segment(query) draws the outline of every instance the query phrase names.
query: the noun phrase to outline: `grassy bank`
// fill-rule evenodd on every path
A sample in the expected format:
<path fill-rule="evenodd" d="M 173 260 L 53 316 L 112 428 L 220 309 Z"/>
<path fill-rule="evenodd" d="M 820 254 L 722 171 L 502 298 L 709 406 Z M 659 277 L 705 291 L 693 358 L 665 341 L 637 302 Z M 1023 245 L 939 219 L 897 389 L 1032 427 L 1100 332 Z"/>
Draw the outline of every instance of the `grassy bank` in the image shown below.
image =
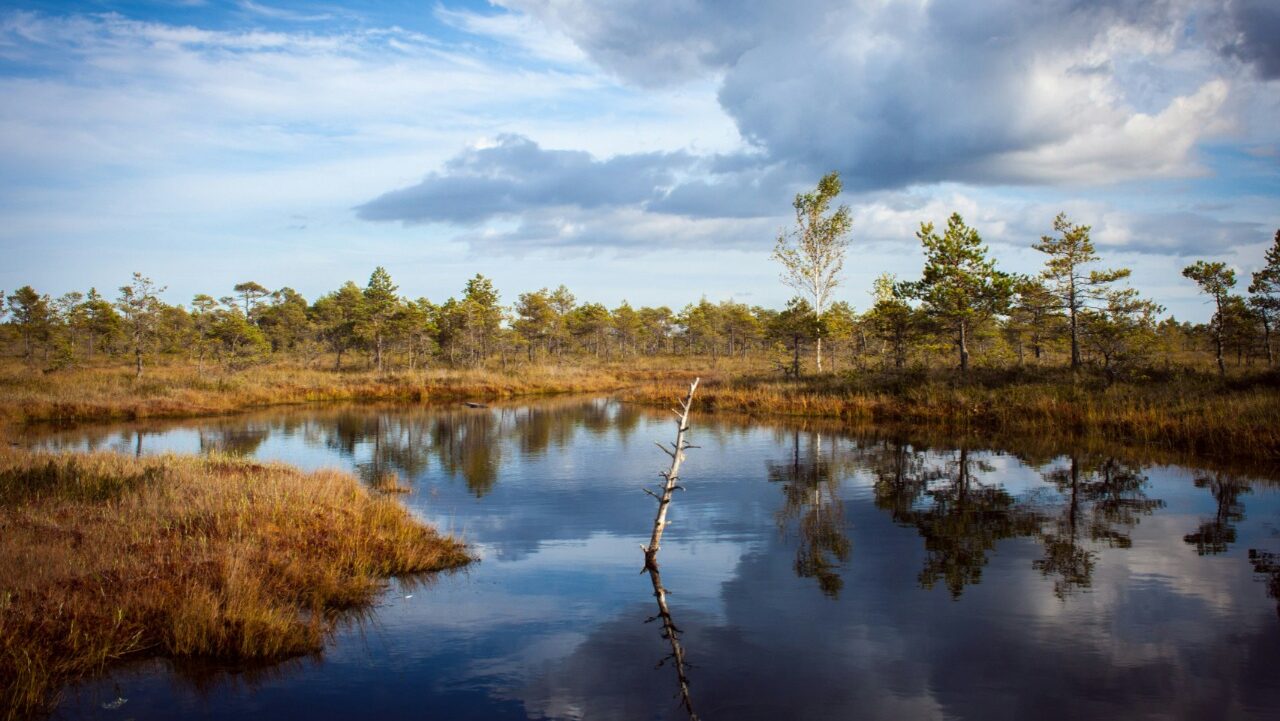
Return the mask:
<path fill-rule="evenodd" d="M 14 363 L 0 366 L 0 423 L 21 424 L 40 422 L 78 422 L 217 415 L 262 406 L 321 401 L 385 401 L 428 402 L 470 399 L 489 400 L 535 394 L 609 391 L 662 376 L 662 371 L 620 366 L 571 367 L 549 366 L 522 367 L 511 371 L 436 369 L 415 372 L 331 371 L 284 364 L 256 367 L 233 373 L 199 369 L 191 364 L 150 367 L 141 379 L 135 379 L 131 370 L 121 366 L 81 368 L 45 374 L 33 373 Z"/>
<path fill-rule="evenodd" d="M 896 423 L 939 426 L 956 431 L 986 431 L 1007 434 L 1076 436 L 1103 435 L 1114 441 L 1147 444 L 1196 453 L 1280 460 L 1280 375 L 1272 373 L 1238 374 L 1223 381 L 1210 372 L 1187 369 L 1111 384 L 1089 372 L 1074 375 L 1062 368 L 976 369 L 966 377 L 944 370 L 896 372 L 870 371 L 841 372 L 788 380 L 740 360 L 635 358 L 624 362 L 581 361 L 581 365 L 513 365 L 508 369 L 433 369 L 413 372 L 331 371 L 281 363 L 234 372 L 200 370 L 190 365 L 155 366 L 139 380 L 123 366 L 74 369 L 39 375 L 12 363 L 0 367 L 0 427 L 45 422 L 84 422 L 206 416 L 274 405 L 322 401 L 432 402 L 499 399 L 553 393 L 617 393 L 627 401 L 666 404 L 694 374 L 705 378 L 699 393 L 701 406 L 756 414 L 830 418 L 852 423 Z"/>
<path fill-rule="evenodd" d="M 387 576 L 454 568 L 469 561 L 463 546 L 416 522 L 398 502 L 370 491 L 350 475 L 332 471 L 305 473 L 287 466 L 221 458 L 164 456 L 138 459 L 114 454 L 62 455 L 0 450 L 0 693 L 0 718 L 20 717 L 45 707 L 62 684 L 120 659 L 152 655 L 250 660 L 274 659 L 318 650 L 341 612 L 371 603 Z"/>
<path fill-rule="evenodd" d="M 1280 387 L 1274 374 L 1223 382 L 1209 374 L 1187 373 L 1111 385 L 1090 376 L 1073 377 L 1069 372 L 973 372 L 967 379 L 944 373 L 872 373 L 822 376 L 792 381 L 766 376 L 710 377 L 698 389 L 701 408 L 757 414 L 839 419 L 850 424 L 908 424 L 962 433 L 984 432 L 1008 435 L 1073 437 L 1100 436 L 1114 442 L 1149 445 L 1201 454 L 1280 460 Z M 670 403 L 684 387 L 675 381 L 641 383 L 619 394 L 623 400 L 652 404 Z"/>

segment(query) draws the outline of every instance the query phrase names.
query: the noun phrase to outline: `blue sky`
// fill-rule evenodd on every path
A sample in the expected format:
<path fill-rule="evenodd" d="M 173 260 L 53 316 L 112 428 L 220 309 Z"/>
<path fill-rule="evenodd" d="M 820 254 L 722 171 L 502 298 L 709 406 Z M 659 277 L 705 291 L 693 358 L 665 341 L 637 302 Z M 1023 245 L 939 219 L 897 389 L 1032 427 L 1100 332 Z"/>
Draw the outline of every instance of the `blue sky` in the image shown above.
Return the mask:
<path fill-rule="evenodd" d="M 186 303 L 198 291 L 220 295 L 242 280 L 296 288 L 310 298 L 385 265 L 407 295 L 444 299 L 476 271 L 492 276 L 508 301 L 523 291 L 565 283 L 585 300 L 681 306 L 702 296 L 778 306 L 788 296 L 769 257 L 775 235 L 789 223 L 789 199 L 829 170 L 840 170 L 855 219 L 851 257 L 839 298 L 865 309 L 871 280 L 882 271 L 913 277 L 921 264 L 914 228 L 959 210 L 983 234 L 1006 269 L 1032 273 L 1042 260 L 1030 247 L 1060 210 L 1089 225 L 1106 262 L 1135 268 L 1133 282 L 1179 317 L 1203 320 L 1209 311 L 1178 271 L 1195 258 L 1223 259 L 1244 273 L 1256 268 L 1280 221 L 1280 8 L 1267 0 L 972 2 L 929 0 L 730 2 L 523 0 L 487 2 L 286 3 L 246 2 L 5 3 L 0 20 L 0 289 L 27 283 L 52 294 L 93 286 L 113 292 L 136 269 L 168 286 L 167 300 Z"/>

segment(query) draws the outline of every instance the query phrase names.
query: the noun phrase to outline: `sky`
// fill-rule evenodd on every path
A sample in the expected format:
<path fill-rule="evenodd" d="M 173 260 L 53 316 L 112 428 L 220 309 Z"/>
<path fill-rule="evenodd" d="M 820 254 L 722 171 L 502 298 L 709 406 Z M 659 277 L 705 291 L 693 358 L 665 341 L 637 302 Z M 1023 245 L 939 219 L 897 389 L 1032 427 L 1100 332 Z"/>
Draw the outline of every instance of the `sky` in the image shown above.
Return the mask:
<path fill-rule="evenodd" d="M 778 307 L 791 295 L 769 256 L 778 233 L 793 226 L 791 199 L 832 169 L 840 173 L 854 221 L 846 273 L 835 297 L 865 310 L 873 278 L 885 271 L 916 278 L 923 262 L 915 229 L 959 211 L 983 236 L 1004 270 L 1035 273 L 1044 256 L 1031 248 L 1060 212 L 1091 228 L 1105 266 L 1132 267 L 1132 283 L 1181 319 L 1204 320 L 1211 311 L 1179 270 L 1198 258 L 1227 261 L 1246 281 L 1280 226 L 1280 4 L 1272 0 L 876 0 L 860 1 L 534 0 L 325 3 L 276 0 L 54 3 L 8 0 L 0 6 L 0 290 L 28 284 L 53 295 L 94 286 L 111 296 L 137 270 L 167 287 L 166 301 L 185 304 L 195 293 L 226 294 L 241 280 L 295 288 L 311 299 L 384 265 L 407 296 L 444 300 L 478 272 L 492 278 L 508 303 L 520 293 L 565 283 L 582 300 L 680 307 L 701 297 Z"/>

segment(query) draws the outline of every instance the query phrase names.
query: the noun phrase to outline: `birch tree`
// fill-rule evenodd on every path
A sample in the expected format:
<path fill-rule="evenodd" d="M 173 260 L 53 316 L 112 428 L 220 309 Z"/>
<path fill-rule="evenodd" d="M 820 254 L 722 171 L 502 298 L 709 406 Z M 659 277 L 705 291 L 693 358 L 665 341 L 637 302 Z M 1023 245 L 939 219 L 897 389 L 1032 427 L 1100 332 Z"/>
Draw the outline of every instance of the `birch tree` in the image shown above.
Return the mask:
<path fill-rule="evenodd" d="M 772 257 L 783 265 L 782 279 L 785 284 L 806 297 L 812 308 L 816 323 L 820 320 L 830 301 L 832 292 L 838 287 L 853 221 L 848 206 L 842 205 L 831 211 L 831 202 L 841 193 L 842 186 L 838 174 L 832 171 L 822 178 L 814 192 L 797 194 L 793 202 L 797 226 L 792 231 L 779 234 Z M 819 332 L 815 342 L 815 364 L 818 372 L 822 372 L 822 338 Z"/>

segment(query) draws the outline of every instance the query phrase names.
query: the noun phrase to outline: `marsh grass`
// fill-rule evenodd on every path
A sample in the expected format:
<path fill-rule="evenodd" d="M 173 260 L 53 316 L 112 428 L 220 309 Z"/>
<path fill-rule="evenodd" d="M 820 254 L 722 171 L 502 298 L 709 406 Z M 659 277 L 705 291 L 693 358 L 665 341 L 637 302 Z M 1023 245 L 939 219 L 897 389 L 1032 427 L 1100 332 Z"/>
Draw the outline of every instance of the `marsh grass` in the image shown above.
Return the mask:
<path fill-rule="evenodd" d="M 513 364 L 507 369 L 434 369 L 383 373 L 364 370 L 336 371 L 281 362 L 231 373 L 176 363 L 151 367 L 140 381 L 124 366 L 83 367 L 40 375 L 15 363 L 0 364 L 0 430 L 43 422 L 64 423 L 219 415 L 264 406 L 323 401 L 425 403 L 567 393 L 616 393 L 625 400 L 666 405 L 694 375 L 706 379 L 700 393 L 700 406 L 764 415 L 835 418 L 850 423 L 909 423 L 945 426 L 952 429 L 1067 436 L 1102 434 L 1111 439 L 1216 455 L 1239 454 L 1268 459 L 1280 459 L 1280 373 L 1238 368 L 1224 381 L 1194 363 L 1171 366 L 1173 370 L 1149 370 L 1117 383 L 1088 371 L 1074 374 L 1061 366 L 978 368 L 965 375 L 938 369 L 846 371 L 786 379 L 747 359 L 661 357 L 604 362 L 582 360 L 578 365 Z"/>
<path fill-rule="evenodd" d="M 374 490 L 387 494 L 406 494 L 411 492 L 411 488 L 402 484 L 398 473 L 393 471 L 382 473 L 373 481 L 371 485 Z"/>
<path fill-rule="evenodd" d="M 454 568 L 470 561 L 463 546 L 421 524 L 393 499 L 372 494 L 351 475 L 334 471 L 303 472 L 287 466 L 221 457 L 159 456 L 139 459 L 115 454 L 49 454 L 0 449 L 0 639 L 0 717 L 15 718 L 48 708 L 61 685 L 123 659 L 151 656 L 265 661 L 318 651 L 343 612 L 372 603 L 388 576 Z"/>
<path fill-rule="evenodd" d="M 1112 384 L 1099 377 L 1052 371 L 973 371 L 967 376 L 936 372 L 834 374 L 792 380 L 760 375 L 707 378 L 699 390 L 701 408 L 754 414 L 838 419 L 850 425 L 903 424 L 954 431 L 1080 438 L 1095 435 L 1117 442 L 1148 445 L 1215 456 L 1236 456 L 1267 460 L 1280 459 L 1280 379 L 1272 373 L 1223 381 L 1198 371 L 1172 373 Z M 620 399 L 649 404 L 669 403 L 679 394 L 680 380 L 641 383 L 620 393 Z"/>
<path fill-rule="evenodd" d="M 0 420 L 19 425 L 41 422 L 59 423 L 218 415 L 256 407 L 322 401 L 378 401 L 427 402 L 498 399 L 524 395 L 609 391 L 662 376 L 663 370 L 638 368 L 631 365 L 567 366 L 523 366 L 506 371 L 479 369 L 437 369 L 395 372 L 321 370 L 288 363 L 259 366 L 232 373 L 182 364 L 152 367 L 138 380 L 123 366 L 86 367 L 40 374 L 13 363 L 0 364 Z"/>

